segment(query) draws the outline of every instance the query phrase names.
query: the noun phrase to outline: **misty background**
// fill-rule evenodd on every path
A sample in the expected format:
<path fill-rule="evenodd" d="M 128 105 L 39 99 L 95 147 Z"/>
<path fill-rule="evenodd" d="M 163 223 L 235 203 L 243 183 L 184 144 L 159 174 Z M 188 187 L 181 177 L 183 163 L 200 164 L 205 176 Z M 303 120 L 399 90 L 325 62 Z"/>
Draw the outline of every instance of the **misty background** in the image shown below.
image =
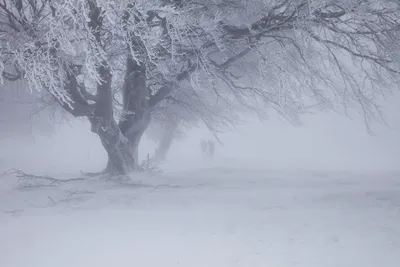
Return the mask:
<path fill-rule="evenodd" d="M 174 140 L 165 163 L 160 166 L 163 170 L 199 168 L 212 165 L 233 166 L 237 164 L 251 168 L 356 171 L 395 171 L 400 169 L 398 162 L 400 155 L 400 116 L 397 104 L 400 98 L 397 94 L 383 104 L 387 124 L 372 123 L 373 134 L 369 134 L 361 116 L 351 113 L 349 117 L 331 112 L 304 116 L 302 127 L 295 127 L 288 122 L 272 114 L 268 121 L 262 121 L 253 117 L 245 118 L 242 125 L 218 135 L 223 144 L 216 143 L 216 156 L 213 162 L 206 162 L 201 158 L 200 141 L 204 139 L 215 139 L 205 126 L 199 126 L 188 131 L 185 137 L 180 140 Z M 29 109 L 22 114 L 10 113 L 8 117 L 18 116 L 26 119 L 15 119 L 15 125 L 1 129 L 8 130 L 8 134 L 2 134 L 0 145 L 0 168 L 2 172 L 10 168 L 18 168 L 29 172 L 53 174 L 62 173 L 76 174 L 82 171 L 99 171 L 107 160 L 105 152 L 95 134 L 91 133 L 89 123 L 82 119 L 71 118 L 67 121 L 51 123 L 48 108 L 40 113 L 40 119 L 31 120 Z M 152 155 L 157 146 L 151 139 L 145 136 L 140 146 L 140 159 L 143 160 L 148 154 Z M 27 131 L 27 129 L 35 129 L 34 123 L 45 125 L 45 131 Z M 14 131 L 11 135 L 10 128 Z"/>

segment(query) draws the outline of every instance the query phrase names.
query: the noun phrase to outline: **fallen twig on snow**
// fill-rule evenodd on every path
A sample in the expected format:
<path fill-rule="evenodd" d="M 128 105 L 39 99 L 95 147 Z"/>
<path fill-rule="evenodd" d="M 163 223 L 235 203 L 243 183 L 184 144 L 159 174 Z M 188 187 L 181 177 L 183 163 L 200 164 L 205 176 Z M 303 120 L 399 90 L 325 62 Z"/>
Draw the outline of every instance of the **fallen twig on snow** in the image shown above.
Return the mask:
<path fill-rule="evenodd" d="M 42 186 L 55 186 L 63 183 L 67 183 L 80 181 L 84 181 L 84 178 L 77 178 L 61 179 L 57 179 L 53 177 L 45 175 L 42 176 L 38 175 L 29 174 L 17 169 L 12 169 L 4 173 L 10 175 L 15 175 L 18 179 L 19 177 L 19 182 L 22 182 L 22 185 L 18 186 L 21 188 L 44 187 Z"/>
<path fill-rule="evenodd" d="M 57 203 L 49 196 L 47 197 L 51 200 L 54 205 Z"/>
<path fill-rule="evenodd" d="M 24 209 L 18 209 L 14 210 L 10 210 L 2 211 L 6 214 L 11 214 L 13 216 L 17 216 L 21 215 L 24 211 Z"/>

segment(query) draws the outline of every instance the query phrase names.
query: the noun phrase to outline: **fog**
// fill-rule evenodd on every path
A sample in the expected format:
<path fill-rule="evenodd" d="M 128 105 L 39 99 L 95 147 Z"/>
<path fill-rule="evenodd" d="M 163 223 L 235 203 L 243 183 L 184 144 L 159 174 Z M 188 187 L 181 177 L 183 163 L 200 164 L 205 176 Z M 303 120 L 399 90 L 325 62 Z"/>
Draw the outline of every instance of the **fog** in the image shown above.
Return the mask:
<path fill-rule="evenodd" d="M 398 174 L 389 172 L 398 170 L 399 148 L 399 122 L 394 104 L 390 112 L 391 128 L 374 124 L 375 137 L 368 134 L 362 121 L 332 114 L 322 114 L 305 118 L 303 127 L 296 128 L 277 118 L 272 118 L 267 122 L 260 122 L 253 118 L 236 131 L 220 135 L 223 145 L 217 145 L 215 161 L 202 161 L 199 141 L 213 136 L 205 129 L 195 129 L 188 133 L 187 138 L 173 144 L 167 163 L 161 166 L 165 173 L 158 175 L 133 174 L 131 181 L 119 182 L 91 180 L 53 184 L 39 178 L 20 180 L 12 174 L 0 176 L 0 266 L 11 267 L 82 267 L 137 266 L 261 266 L 298 266 L 311 267 L 330 266 L 397 267 L 400 260 L 399 211 L 400 204 Z M 48 174 L 60 179 L 79 176 L 79 171 L 99 171 L 105 166 L 106 156 L 96 136 L 89 131 L 89 124 L 77 120 L 69 125 L 59 125 L 54 136 L 2 140 L 1 169 L 18 168 L 37 175 Z M 142 158 L 154 150 L 156 144 L 145 138 L 140 148 Z M 360 173 L 339 172 L 351 169 Z"/>
<path fill-rule="evenodd" d="M 397 96 L 386 103 L 384 107 L 385 116 L 388 126 L 377 123 L 372 124 L 373 135 L 369 134 L 360 115 L 353 114 L 349 117 L 339 114 L 329 113 L 304 116 L 303 125 L 299 127 L 295 127 L 283 119 L 273 115 L 266 121 L 261 121 L 256 118 L 247 118 L 244 124 L 218 135 L 222 143 L 217 143 L 215 160 L 211 162 L 204 162 L 201 157 L 200 144 L 201 139 L 214 139 L 213 135 L 204 127 L 195 128 L 187 132 L 187 136 L 183 139 L 174 141 L 168 155 L 168 161 L 161 167 L 179 169 L 198 168 L 206 165 L 243 166 L 248 168 L 326 170 L 388 171 L 400 169 L 398 162 L 400 155 L 400 114 L 396 105 Z M 68 123 L 56 126 L 53 135 L 42 136 L 38 135 L 21 138 L 6 138 L 1 141 L 0 167 L 3 171 L 12 168 L 17 168 L 32 172 L 54 174 L 67 173 L 71 174 L 83 171 L 99 171 L 105 166 L 106 156 L 97 136 L 90 132 L 90 125 L 85 121 L 76 119 Z M 156 143 L 145 137 L 140 146 L 140 159 L 146 158 L 147 152 L 151 155 L 156 147 Z"/>
<path fill-rule="evenodd" d="M 249 117 L 245 125 L 219 136 L 222 143 L 216 146 L 216 155 L 214 161 L 204 161 L 201 156 L 200 141 L 214 137 L 204 128 L 192 129 L 184 140 L 173 142 L 167 162 L 160 166 L 164 173 L 154 175 L 134 174 L 127 181 L 87 179 L 57 184 L 34 176 L 22 181 L 13 174 L 2 175 L 0 182 L 0 267 L 38 267 L 137 266 L 261 266 L 300 266 L 309 267 L 332 266 L 396 267 L 400 261 L 399 210 L 400 204 L 398 174 L 398 161 L 400 154 L 400 122 L 394 98 L 385 109 L 390 128 L 380 124 L 372 124 L 375 136 L 369 135 L 361 118 L 356 116 L 351 119 L 337 114 L 321 114 L 305 117 L 303 126 L 297 128 L 272 115 L 270 120 L 262 122 Z M 69 124 L 57 125 L 53 136 L 37 136 L 2 139 L 1 145 L 0 170 L 5 171 L 13 167 L 37 175 L 47 174 L 60 179 L 67 177 L 82 177 L 80 171 L 98 171 L 105 167 L 106 155 L 97 137 L 89 131 L 90 126 L 83 120 L 75 120 Z M 142 160 L 157 147 L 151 140 L 144 138 L 139 149 Z"/>

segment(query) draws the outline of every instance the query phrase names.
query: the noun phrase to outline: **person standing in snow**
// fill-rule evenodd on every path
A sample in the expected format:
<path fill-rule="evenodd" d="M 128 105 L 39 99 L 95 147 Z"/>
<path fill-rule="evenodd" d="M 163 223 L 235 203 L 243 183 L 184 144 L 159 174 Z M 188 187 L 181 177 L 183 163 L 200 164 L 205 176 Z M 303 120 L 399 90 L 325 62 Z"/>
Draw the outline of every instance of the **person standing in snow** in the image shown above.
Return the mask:
<path fill-rule="evenodd" d="M 215 153 L 215 145 L 213 141 L 211 140 L 209 140 L 208 143 L 208 154 L 210 158 L 213 158 Z"/>
<path fill-rule="evenodd" d="M 201 145 L 201 149 L 203 158 L 206 158 L 208 153 L 208 145 L 207 141 L 203 140 L 202 140 L 200 144 Z"/>

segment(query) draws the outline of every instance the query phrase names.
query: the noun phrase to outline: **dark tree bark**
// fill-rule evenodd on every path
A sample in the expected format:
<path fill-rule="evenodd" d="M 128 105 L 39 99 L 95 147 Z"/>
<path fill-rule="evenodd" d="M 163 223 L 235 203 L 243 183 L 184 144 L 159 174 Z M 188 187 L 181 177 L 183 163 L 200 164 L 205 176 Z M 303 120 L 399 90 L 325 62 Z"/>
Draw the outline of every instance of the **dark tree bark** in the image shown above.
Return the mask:
<path fill-rule="evenodd" d="M 126 63 L 126 69 L 122 91 L 123 93 L 123 115 L 117 126 L 117 132 L 126 139 L 121 148 L 125 155 L 121 155 L 125 162 L 123 165 L 127 167 L 127 172 L 139 169 L 139 158 L 138 154 L 139 144 L 142 137 L 150 122 L 151 116 L 148 103 L 149 99 L 149 92 L 146 85 L 146 67 L 133 59 L 133 56 L 129 53 Z M 114 161 L 116 157 L 109 153 L 107 166 L 105 172 L 113 172 L 116 168 Z M 134 35 L 131 40 L 133 46 L 139 49 L 141 45 L 138 38 L 137 39 Z"/>
<path fill-rule="evenodd" d="M 123 116 L 118 124 L 114 119 L 112 90 L 111 86 L 112 80 L 112 74 L 107 66 L 106 61 L 98 70 L 99 76 L 103 82 L 97 86 L 97 92 L 95 108 L 93 115 L 88 117 L 92 126 L 92 131 L 98 134 L 107 153 L 108 157 L 107 165 L 103 173 L 123 175 L 133 171 L 138 168 L 138 148 L 140 140 L 149 122 L 149 117 L 147 107 L 146 69 L 144 65 L 135 61 L 130 53 L 129 53 L 126 63 L 126 71 L 123 88 Z M 89 25 L 93 29 L 96 40 L 101 44 L 99 29 L 102 25 L 101 10 L 93 3 Z M 141 44 L 135 43 L 136 48 Z M 136 41 L 133 36 L 132 41 Z"/>
<path fill-rule="evenodd" d="M 129 140 L 122 135 L 117 125 L 114 121 L 113 123 L 109 124 L 107 130 L 99 129 L 101 130 L 96 131 L 100 138 L 101 142 L 107 153 L 108 159 L 107 165 L 105 169 L 102 173 L 112 175 L 124 175 L 133 171 L 136 169 L 136 160 L 134 154 L 133 147 Z M 94 123 L 96 125 L 96 119 Z"/>

